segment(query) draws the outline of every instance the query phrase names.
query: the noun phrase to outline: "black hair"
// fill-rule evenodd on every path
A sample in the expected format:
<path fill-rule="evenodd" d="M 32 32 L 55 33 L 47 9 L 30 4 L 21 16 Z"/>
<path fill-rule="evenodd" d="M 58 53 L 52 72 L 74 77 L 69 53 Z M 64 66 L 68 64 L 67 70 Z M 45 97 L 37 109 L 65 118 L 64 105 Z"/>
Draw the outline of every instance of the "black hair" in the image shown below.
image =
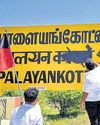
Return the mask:
<path fill-rule="evenodd" d="M 85 63 L 86 68 L 89 70 L 93 70 L 95 67 L 94 63 L 90 58 L 88 59 L 87 60 Z"/>
<path fill-rule="evenodd" d="M 30 103 L 35 101 L 38 95 L 38 90 L 35 88 L 31 88 L 27 89 L 24 93 L 25 102 L 30 102 Z"/>

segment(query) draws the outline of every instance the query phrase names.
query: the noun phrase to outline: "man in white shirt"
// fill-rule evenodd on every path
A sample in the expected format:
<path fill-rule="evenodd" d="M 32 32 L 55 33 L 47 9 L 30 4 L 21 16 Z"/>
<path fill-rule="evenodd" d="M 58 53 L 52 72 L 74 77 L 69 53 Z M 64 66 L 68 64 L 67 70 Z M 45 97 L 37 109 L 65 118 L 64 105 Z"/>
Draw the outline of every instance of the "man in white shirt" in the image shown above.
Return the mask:
<path fill-rule="evenodd" d="M 24 92 L 25 104 L 23 104 L 20 106 L 16 108 L 11 112 L 10 125 L 43 125 L 43 118 L 41 112 L 41 110 L 39 104 L 37 104 L 37 102 L 38 90 L 35 88 L 31 89 L 33 88 L 29 89 L 28 89 Z"/>
<path fill-rule="evenodd" d="M 86 64 L 85 62 L 86 69 L 87 67 L 88 72 L 85 73 L 84 80 L 83 90 L 83 94 L 80 104 L 80 109 L 82 112 L 84 101 L 85 103 L 85 107 L 89 117 L 91 125 L 100 125 L 100 65 L 94 62 L 90 59 L 87 59 Z"/>

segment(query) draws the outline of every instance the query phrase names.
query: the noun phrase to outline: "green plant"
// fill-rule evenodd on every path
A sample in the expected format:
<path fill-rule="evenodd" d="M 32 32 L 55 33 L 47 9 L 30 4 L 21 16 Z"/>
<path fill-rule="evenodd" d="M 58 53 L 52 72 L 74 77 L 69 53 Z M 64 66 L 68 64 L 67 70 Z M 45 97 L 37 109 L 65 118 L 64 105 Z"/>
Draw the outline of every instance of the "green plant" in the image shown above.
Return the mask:
<path fill-rule="evenodd" d="M 68 116 L 73 115 L 77 115 L 79 112 L 79 103 L 81 96 L 81 92 L 77 91 L 48 91 L 47 94 L 48 99 L 50 104 L 56 107 L 58 110 L 61 117 L 65 117 L 67 115 Z"/>
<path fill-rule="evenodd" d="M 5 91 L 3 92 L 3 96 L 9 97 L 18 96 L 20 95 L 18 90 L 12 90 L 8 91 Z"/>

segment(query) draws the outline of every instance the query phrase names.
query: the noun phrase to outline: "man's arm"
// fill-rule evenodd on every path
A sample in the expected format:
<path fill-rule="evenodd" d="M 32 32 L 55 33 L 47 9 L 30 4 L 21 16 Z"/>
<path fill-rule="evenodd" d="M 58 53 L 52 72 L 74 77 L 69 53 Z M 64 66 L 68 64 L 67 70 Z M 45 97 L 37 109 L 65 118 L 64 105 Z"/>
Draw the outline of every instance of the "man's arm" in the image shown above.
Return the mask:
<path fill-rule="evenodd" d="M 80 102 L 80 111 L 84 110 L 83 109 L 83 105 L 88 95 L 88 93 L 84 92 L 83 93 L 82 98 Z"/>

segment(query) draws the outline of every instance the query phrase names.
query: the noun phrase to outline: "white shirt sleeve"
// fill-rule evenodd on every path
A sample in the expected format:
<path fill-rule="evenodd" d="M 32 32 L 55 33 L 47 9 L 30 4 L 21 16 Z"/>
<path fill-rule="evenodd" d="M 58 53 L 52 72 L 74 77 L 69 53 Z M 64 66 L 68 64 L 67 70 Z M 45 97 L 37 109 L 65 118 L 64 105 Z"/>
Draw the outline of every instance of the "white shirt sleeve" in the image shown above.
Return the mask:
<path fill-rule="evenodd" d="M 91 75 L 87 75 L 84 79 L 83 92 L 89 93 L 90 92 L 92 87 L 92 84 L 93 80 L 92 82 L 93 77 L 92 79 Z"/>

